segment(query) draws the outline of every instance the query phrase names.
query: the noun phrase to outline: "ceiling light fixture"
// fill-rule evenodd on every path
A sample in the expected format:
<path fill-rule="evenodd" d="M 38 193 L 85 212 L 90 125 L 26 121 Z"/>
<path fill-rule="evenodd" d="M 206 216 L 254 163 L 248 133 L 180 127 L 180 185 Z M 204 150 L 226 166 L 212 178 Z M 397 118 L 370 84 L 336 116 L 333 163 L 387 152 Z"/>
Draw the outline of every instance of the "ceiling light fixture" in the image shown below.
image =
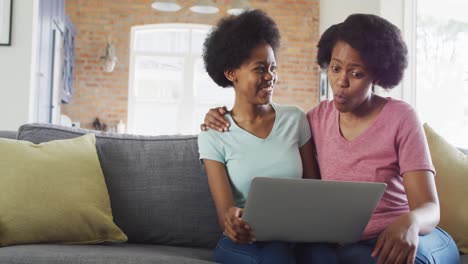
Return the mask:
<path fill-rule="evenodd" d="M 231 6 L 227 11 L 230 15 L 238 15 L 245 11 L 246 11 L 251 8 L 250 7 L 248 0 L 235 0 L 233 4 Z"/>
<path fill-rule="evenodd" d="M 206 14 L 213 14 L 219 12 L 219 8 L 216 5 L 212 0 L 198 0 L 195 5 L 191 6 L 190 9 L 192 12 Z"/>
<path fill-rule="evenodd" d="M 168 12 L 175 12 L 181 9 L 181 7 L 177 1 L 178 0 L 156 0 L 151 4 L 152 8 L 159 11 Z"/>

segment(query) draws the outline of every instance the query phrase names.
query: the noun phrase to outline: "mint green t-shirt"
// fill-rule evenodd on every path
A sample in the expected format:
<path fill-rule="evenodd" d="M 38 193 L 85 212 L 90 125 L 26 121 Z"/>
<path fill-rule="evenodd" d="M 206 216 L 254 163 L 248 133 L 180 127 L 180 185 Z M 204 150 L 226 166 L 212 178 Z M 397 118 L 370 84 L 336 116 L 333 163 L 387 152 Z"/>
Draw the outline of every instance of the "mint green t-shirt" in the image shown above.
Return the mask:
<path fill-rule="evenodd" d="M 227 173 L 230 181 L 235 202 L 237 207 L 243 208 L 247 197 L 252 179 L 258 176 L 284 178 L 301 178 L 303 171 L 301 158 L 299 150 L 311 137 L 310 127 L 306 116 L 302 110 L 295 106 L 285 106 L 272 103 L 272 106 L 276 113 L 274 124 L 272 130 L 266 139 L 261 139 L 237 126 L 230 114 L 225 114 L 231 125 L 229 131 L 222 133 L 211 129 L 200 133 L 198 140 L 200 160 L 206 159 L 221 162 L 226 166 Z"/>

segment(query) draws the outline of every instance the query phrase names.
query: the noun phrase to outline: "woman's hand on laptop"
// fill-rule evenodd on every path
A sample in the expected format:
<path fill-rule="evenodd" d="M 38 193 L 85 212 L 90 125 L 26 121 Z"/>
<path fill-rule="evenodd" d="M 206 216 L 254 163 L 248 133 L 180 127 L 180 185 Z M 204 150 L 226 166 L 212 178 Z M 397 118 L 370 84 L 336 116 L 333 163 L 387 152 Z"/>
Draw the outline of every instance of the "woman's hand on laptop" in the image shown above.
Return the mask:
<path fill-rule="evenodd" d="M 225 226 L 224 234 L 230 238 L 234 242 L 243 244 L 248 243 L 255 242 L 255 237 L 248 224 L 242 220 L 243 209 L 236 207 L 231 207 L 225 212 L 224 223 L 224 228 Z"/>
<path fill-rule="evenodd" d="M 224 132 L 228 131 L 230 125 L 229 123 L 224 116 L 228 111 L 225 105 L 224 107 L 211 108 L 205 116 L 204 122 L 200 127 L 201 131 L 206 131 L 208 127 L 215 130 L 222 132 Z"/>
<path fill-rule="evenodd" d="M 407 214 L 400 217 L 393 223 L 386 228 L 380 235 L 372 253 L 372 257 L 379 257 L 378 264 L 391 263 L 403 263 L 410 264 L 414 263 L 419 240 L 419 230 L 417 226 L 408 214 Z"/>

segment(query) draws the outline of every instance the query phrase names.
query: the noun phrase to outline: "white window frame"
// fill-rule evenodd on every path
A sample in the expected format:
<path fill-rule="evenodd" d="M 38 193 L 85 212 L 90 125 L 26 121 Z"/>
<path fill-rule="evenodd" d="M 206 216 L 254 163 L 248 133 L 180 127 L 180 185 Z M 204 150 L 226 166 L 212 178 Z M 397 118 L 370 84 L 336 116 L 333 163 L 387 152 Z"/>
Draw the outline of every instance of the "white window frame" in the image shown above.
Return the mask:
<path fill-rule="evenodd" d="M 417 0 L 408 0 L 403 2 L 403 18 L 402 33 L 406 43 L 408 50 L 408 66 L 402 86 L 402 99 L 411 105 L 415 109 L 417 109 L 416 100 L 417 95 L 416 76 L 416 39 L 417 17 Z"/>
<path fill-rule="evenodd" d="M 380 6 L 379 15 L 396 25 L 400 29 L 408 49 L 408 66 L 405 72 L 402 82 L 394 88 L 390 90 L 385 90 L 381 88 L 376 89 L 376 94 L 383 96 L 390 96 L 394 98 L 402 100 L 410 104 L 414 108 L 416 108 L 416 67 L 415 63 L 416 59 L 416 45 L 417 1 L 415 0 L 394 0 L 390 1 L 386 0 L 380 0 Z"/>
<path fill-rule="evenodd" d="M 178 131 L 190 131 L 194 121 L 190 115 L 183 115 L 183 113 L 187 113 L 194 108 L 194 91 L 193 87 L 194 79 L 194 61 L 202 55 L 200 54 L 192 54 L 191 47 L 185 55 L 180 55 L 172 53 L 158 52 L 145 52 L 135 51 L 134 49 L 136 33 L 141 30 L 162 29 L 187 29 L 191 31 L 194 30 L 210 30 L 213 25 L 180 23 L 165 23 L 163 24 L 156 24 L 140 26 L 134 26 L 131 28 L 130 45 L 129 85 L 128 98 L 128 113 L 127 128 L 129 133 L 134 133 L 135 127 L 135 112 L 136 102 L 134 82 L 135 74 L 135 62 L 137 56 L 151 56 L 174 57 L 184 58 L 183 85 L 182 110 L 179 119 L 183 121 L 178 123 Z M 163 103 L 163 101 L 155 99 L 140 100 L 139 101 L 158 103 L 159 102 Z M 192 40 L 192 34 L 188 34 L 190 45 Z M 169 101 L 164 100 L 164 104 Z"/>

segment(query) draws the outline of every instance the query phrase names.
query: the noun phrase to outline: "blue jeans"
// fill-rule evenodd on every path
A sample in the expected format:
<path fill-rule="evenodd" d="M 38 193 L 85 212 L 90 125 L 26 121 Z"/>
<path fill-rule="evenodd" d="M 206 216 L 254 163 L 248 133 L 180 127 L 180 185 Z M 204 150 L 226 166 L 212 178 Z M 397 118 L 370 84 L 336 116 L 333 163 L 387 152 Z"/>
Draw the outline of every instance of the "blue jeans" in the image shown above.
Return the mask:
<path fill-rule="evenodd" d="M 292 264 L 296 263 L 294 253 L 293 244 L 282 242 L 257 242 L 250 244 L 237 244 L 233 242 L 227 237 L 223 236 L 219 241 L 214 252 L 214 261 L 225 264 L 277 264 Z"/>
<path fill-rule="evenodd" d="M 338 246 L 334 244 L 318 243 L 308 243 L 298 244 L 296 249 L 298 257 L 298 263 L 312 263 L 316 264 L 325 263 L 329 264 L 338 263 L 348 263 L 352 264 L 357 263 L 377 263 L 378 258 L 371 258 L 371 254 L 378 239 L 372 239 L 342 246 Z M 415 263 L 420 264 L 436 264 L 440 263 L 449 264 L 456 264 L 460 263 L 460 258 L 457 246 L 449 234 L 437 226 L 431 233 L 419 237 L 419 243 Z"/>

